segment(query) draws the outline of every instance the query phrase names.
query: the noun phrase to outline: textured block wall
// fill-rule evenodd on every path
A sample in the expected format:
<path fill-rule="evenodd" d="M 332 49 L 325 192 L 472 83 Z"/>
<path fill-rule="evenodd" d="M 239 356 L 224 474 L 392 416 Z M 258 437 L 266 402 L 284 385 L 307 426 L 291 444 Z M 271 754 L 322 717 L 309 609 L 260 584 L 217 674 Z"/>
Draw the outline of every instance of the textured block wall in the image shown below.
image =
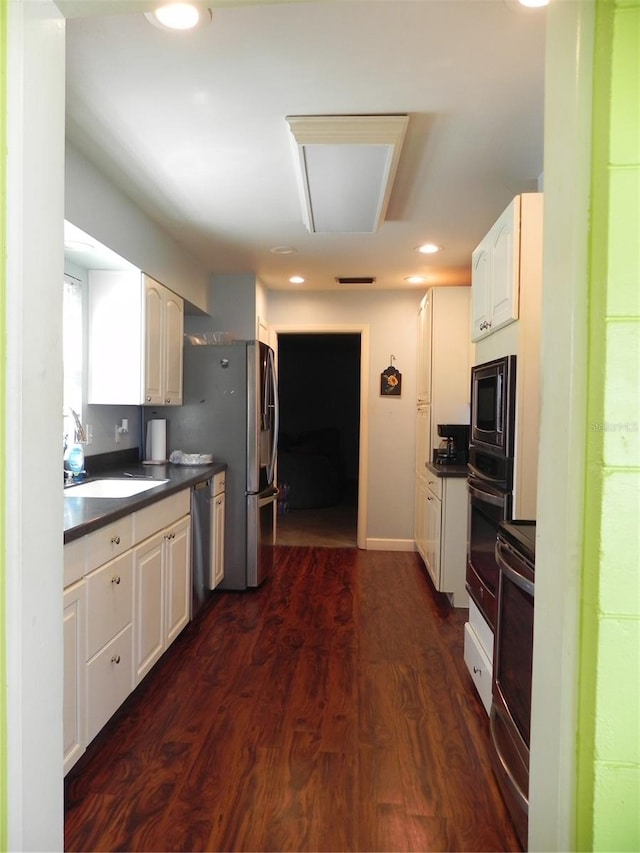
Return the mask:
<path fill-rule="evenodd" d="M 640 329 L 640 0 L 597 0 L 594 81 L 591 265 L 589 287 L 589 366 L 585 570 L 583 588 L 579 739 L 578 744 L 578 850 L 640 850 Z"/>

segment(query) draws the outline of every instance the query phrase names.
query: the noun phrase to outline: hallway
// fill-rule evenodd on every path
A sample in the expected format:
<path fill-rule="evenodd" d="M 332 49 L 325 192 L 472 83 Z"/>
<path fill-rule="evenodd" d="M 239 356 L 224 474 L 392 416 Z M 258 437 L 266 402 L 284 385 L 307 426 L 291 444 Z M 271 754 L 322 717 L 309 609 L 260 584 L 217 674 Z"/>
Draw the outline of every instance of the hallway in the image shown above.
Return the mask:
<path fill-rule="evenodd" d="M 302 547 L 277 547 L 277 570 L 257 592 L 221 594 L 184 632 L 94 742 L 66 779 L 66 850 L 391 851 L 517 851 L 519 847 L 490 768 L 487 718 L 472 688 L 461 657 L 465 610 L 453 610 L 433 591 L 416 554 Z"/>

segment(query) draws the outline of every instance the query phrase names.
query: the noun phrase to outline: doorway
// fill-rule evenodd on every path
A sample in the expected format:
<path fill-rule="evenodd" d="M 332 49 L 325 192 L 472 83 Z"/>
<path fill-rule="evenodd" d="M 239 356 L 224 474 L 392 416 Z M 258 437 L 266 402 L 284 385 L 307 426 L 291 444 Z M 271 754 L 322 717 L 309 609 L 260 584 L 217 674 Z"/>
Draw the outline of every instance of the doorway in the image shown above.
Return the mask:
<path fill-rule="evenodd" d="M 280 486 L 277 532 L 277 544 L 335 547 L 357 547 L 361 412 L 361 334 L 356 332 L 289 332 L 278 334 L 278 365 L 280 408 L 278 479 Z"/>

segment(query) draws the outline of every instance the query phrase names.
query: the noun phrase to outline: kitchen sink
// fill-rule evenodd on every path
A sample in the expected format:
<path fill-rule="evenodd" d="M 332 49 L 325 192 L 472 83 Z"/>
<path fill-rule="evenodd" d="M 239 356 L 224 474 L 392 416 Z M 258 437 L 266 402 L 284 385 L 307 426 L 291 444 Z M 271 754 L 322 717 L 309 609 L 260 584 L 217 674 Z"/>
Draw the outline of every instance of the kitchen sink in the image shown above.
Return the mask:
<path fill-rule="evenodd" d="M 168 479 L 155 479 L 117 478 L 106 478 L 86 482 L 64 488 L 64 497 L 107 498 L 123 498 L 132 496 L 156 487 L 168 482 Z"/>

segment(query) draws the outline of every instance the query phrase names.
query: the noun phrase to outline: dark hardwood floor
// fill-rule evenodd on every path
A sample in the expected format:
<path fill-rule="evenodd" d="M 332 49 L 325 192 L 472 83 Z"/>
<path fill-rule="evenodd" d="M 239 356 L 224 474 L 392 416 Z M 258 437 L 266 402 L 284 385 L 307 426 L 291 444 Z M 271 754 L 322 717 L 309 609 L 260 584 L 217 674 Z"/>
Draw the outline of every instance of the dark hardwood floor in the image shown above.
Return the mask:
<path fill-rule="evenodd" d="M 70 851 L 516 851 L 520 848 L 490 768 L 487 717 L 472 688 L 462 657 L 464 610 L 453 610 L 433 591 L 416 554 L 278 546 L 276 572 L 257 592 L 216 594 L 212 603 L 185 631 L 92 744 L 65 780 L 65 848 Z"/>

